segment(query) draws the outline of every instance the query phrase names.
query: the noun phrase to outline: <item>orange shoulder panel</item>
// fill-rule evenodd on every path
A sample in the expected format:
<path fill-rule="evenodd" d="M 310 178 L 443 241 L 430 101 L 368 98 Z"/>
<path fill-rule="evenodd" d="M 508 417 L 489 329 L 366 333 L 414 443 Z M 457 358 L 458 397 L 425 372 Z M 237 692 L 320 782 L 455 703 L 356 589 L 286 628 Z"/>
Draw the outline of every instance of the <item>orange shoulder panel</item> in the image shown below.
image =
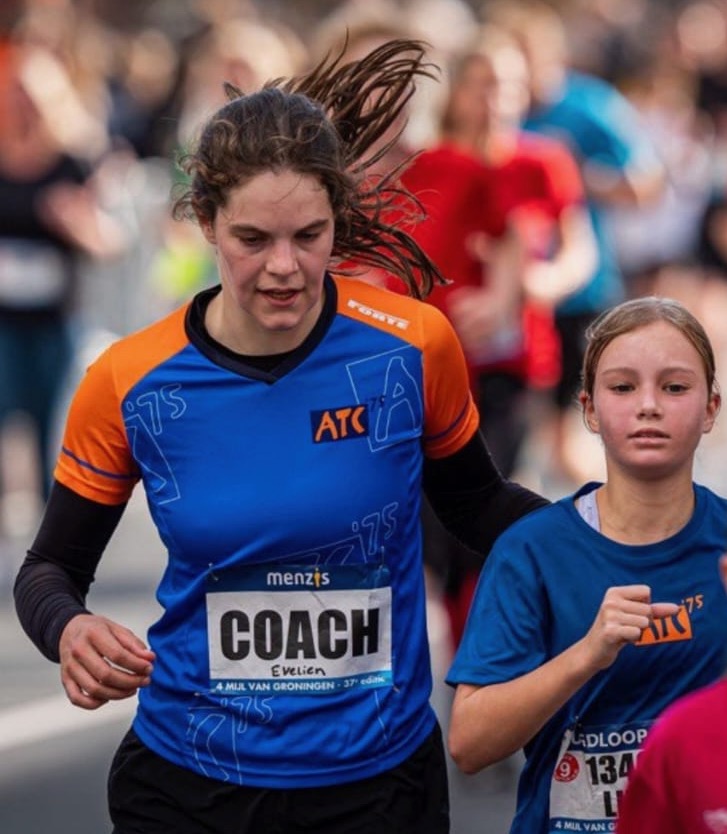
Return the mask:
<path fill-rule="evenodd" d="M 54 473 L 57 480 L 75 492 L 92 500 L 111 505 L 123 503 L 128 500 L 140 474 L 129 449 L 122 413 L 122 403 L 127 393 L 144 375 L 183 348 L 188 342 L 184 326 L 187 305 L 159 321 L 114 343 L 91 364 L 75 393 L 68 413 L 61 449 Z"/>
<path fill-rule="evenodd" d="M 431 304 L 360 281 L 336 276 L 339 313 L 365 322 L 371 326 L 390 333 L 422 351 L 424 372 L 424 410 L 425 414 L 424 441 L 425 455 L 434 458 L 446 457 L 459 450 L 475 433 L 479 425 L 479 415 L 470 390 L 467 364 L 459 341 L 448 319 Z"/>

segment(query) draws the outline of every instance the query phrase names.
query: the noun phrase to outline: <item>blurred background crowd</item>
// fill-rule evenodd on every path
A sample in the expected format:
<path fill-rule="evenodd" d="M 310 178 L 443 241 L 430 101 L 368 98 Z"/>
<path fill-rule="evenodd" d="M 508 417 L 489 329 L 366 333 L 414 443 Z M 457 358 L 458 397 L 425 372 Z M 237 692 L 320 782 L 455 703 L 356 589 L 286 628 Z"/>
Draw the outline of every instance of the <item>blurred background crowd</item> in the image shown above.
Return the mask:
<path fill-rule="evenodd" d="M 465 349 L 488 443 L 503 473 L 553 498 L 602 475 L 599 442 L 585 430 L 575 398 L 585 327 L 600 311 L 624 298 L 653 293 L 679 298 L 700 318 L 714 342 L 720 378 L 727 350 L 727 0 L 122 0 L 0 0 L 0 588 L 6 593 L 42 511 L 69 397 L 89 361 L 113 339 L 148 324 L 216 279 L 207 245 L 194 224 L 170 219 L 170 197 L 181 176 L 176 161 L 203 122 L 223 101 L 223 80 L 249 91 L 272 79 L 301 72 L 333 51 L 358 59 L 386 39 L 409 36 L 426 41 L 435 76 L 418 87 L 398 141 L 371 173 L 377 177 L 397 168 L 428 213 L 413 233 L 453 283 L 436 288 L 429 300 L 451 319 Z M 430 630 L 439 712 L 445 722 L 448 702 L 440 682 L 462 627 L 478 568 L 425 511 L 426 555 L 431 587 Z M 727 495 L 724 455 L 727 432 L 720 421 L 697 452 L 698 480 Z M 466 791 L 465 781 L 455 782 L 459 806 Z M 367 273 L 365 279 L 388 284 L 386 276 Z"/>
<path fill-rule="evenodd" d="M 452 319 L 465 348 L 492 453 L 505 473 L 555 498 L 583 480 L 600 477 L 599 460 L 574 403 L 584 327 L 602 309 L 628 296 L 655 293 L 678 297 L 696 313 L 710 332 L 720 357 L 727 351 L 727 199 L 727 0 L 347 0 L 123 0 L 3 0 L 0 11 L 0 555 L 7 575 L 16 567 L 43 505 L 68 398 L 88 362 L 109 341 L 160 317 L 215 279 L 206 246 L 194 224 L 170 220 L 170 196 L 181 175 L 175 163 L 204 119 L 223 102 L 223 80 L 248 91 L 271 79 L 297 73 L 334 50 L 358 58 L 385 39 L 414 36 L 427 42 L 436 77 L 416 90 L 399 142 L 377 166 L 382 174 L 419 152 L 401 176 L 421 198 L 429 217 L 415 233 L 453 283 L 430 297 Z M 466 583 L 467 563 L 460 567 L 430 519 L 431 563 L 455 595 Z"/>

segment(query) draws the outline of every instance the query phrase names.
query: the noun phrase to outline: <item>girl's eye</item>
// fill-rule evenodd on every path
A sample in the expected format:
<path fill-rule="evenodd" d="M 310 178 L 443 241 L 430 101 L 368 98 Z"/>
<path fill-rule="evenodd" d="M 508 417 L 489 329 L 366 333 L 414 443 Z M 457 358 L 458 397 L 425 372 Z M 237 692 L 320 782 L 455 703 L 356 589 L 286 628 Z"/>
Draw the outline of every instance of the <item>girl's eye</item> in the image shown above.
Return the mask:
<path fill-rule="evenodd" d="M 667 392 L 672 393 L 681 393 L 686 390 L 688 386 L 684 384 L 680 383 L 667 383 L 664 387 Z"/>
<path fill-rule="evenodd" d="M 611 390 L 617 393 L 625 393 L 633 390 L 633 386 L 629 383 L 618 383 L 610 386 Z"/>

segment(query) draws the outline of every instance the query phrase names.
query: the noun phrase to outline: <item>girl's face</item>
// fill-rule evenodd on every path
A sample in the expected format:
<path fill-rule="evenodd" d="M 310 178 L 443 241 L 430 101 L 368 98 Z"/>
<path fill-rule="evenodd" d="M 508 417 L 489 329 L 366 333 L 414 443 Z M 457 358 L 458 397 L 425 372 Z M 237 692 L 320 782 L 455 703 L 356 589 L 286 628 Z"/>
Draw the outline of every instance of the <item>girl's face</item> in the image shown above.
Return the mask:
<path fill-rule="evenodd" d="M 590 429 L 600 434 L 605 448 L 607 464 L 640 477 L 657 478 L 685 471 L 691 472 L 694 453 L 703 434 L 711 430 L 720 405 L 719 395 L 708 392 L 704 366 L 695 347 L 676 327 L 660 320 L 619 336 L 607 345 L 597 365 L 592 398 L 585 395 L 582 401 L 586 423 Z"/>
<path fill-rule="evenodd" d="M 215 247 L 217 264 L 222 286 L 219 315 L 215 320 L 222 323 L 211 334 L 234 350 L 252 355 L 279 353 L 294 349 L 304 340 L 313 327 L 322 308 L 324 276 L 332 250 L 334 234 L 334 217 L 327 192 L 315 177 L 285 170 L 260 174 L 231 190 L 226 205 L 220 208 L 214 222 L 202 221 L 201 226 L 207 240 Z"/>

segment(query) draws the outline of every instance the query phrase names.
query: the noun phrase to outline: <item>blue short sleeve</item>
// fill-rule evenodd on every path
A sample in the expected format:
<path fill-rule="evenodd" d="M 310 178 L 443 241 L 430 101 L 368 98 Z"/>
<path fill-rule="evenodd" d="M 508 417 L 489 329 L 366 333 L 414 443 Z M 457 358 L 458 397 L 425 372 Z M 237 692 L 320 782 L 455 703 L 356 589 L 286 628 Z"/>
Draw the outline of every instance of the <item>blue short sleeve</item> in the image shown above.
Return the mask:
<path fill-rule="evenodd" d="M 520 538 L 506 534 L 497 543 L 480 576 L 463 637 L 446 679 L 449 684 L 465 683 L 483 685 L 507 681 L 533 670 L 547 660 L 547 624 L 549 605 L 543 583 L 525 543 Z"/>

